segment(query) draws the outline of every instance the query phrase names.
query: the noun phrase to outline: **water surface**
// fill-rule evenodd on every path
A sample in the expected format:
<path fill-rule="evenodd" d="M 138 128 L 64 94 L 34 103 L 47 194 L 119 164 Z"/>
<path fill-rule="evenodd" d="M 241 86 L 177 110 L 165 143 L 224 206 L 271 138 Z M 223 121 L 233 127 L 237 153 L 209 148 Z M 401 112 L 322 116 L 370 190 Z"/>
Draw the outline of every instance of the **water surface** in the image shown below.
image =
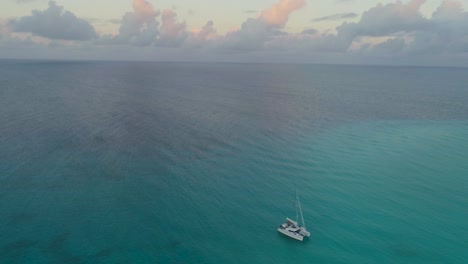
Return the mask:
<path fill-rule="evenodd" d="M 0 263 L 370 263 L 464 263 L 468 257 L 467 192 L 468 152 L 468 77 L 466 69 L 346 66 L 239 64 L 58 62 L 0 62 Z M 275 230 L 285 217 L 294 217 L 294 189 L 300 192 L 305 221 L 312 234 L 308 241 L 300 243 L 282 236 Z"/>

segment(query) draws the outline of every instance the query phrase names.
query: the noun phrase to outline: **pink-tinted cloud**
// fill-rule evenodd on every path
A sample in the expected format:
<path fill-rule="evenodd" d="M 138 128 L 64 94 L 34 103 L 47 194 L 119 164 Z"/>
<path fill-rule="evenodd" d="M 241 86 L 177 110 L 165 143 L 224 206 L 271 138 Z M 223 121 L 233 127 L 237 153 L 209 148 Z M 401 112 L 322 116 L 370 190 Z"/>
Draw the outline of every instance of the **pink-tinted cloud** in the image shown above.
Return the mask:
<path fill-rule="evenodd" d="M 151 3 L 146 0 L 132 0 L 133 12 L 129 12 L 124 15 L 121 21 L 118 35 L 104 38 L 105 43 L 109 38 L 111 43 L 122 44 L 130 44 L 142 46 L 154 46 L 177 47 L 181 46 L 187 37 L 188 35 L 185 22 L 178 22 L 177 15 L 174 11 L 167 9 L 162 12 L 154 9 Z M 156 19 L 161 15 L 161 20 Z"/>
<path fill-rule="evenodd" d="M 161 35 L 156 45 L 160 46 L 173 47 L 177 47 L 181 46 L 186 39 L 188 35 L 185 22 L 177 22 L 177 14 L 173 11 L 167 9 L 163 11 L 161 19 L 162 19 L 161 29 Z"/>
<path fill-rule="evenodd" d="M 195 43 L 197 47 L 207 41 L 212 40 L 218 37 L 216 29 L 215 29 L 213 21 L 209 20 L 201 29 L 196 29 L 191 32 L 191 41 Z"/>
<path fill-rule="evenodd" d="M 159 11 L 154 10 L 152 4 L 145 0 L 133 0 L 133 4 L 132 4 L 134 11 L 135 16 L 140 22 L 141 23 L 149 23 L 153 21 L 159 14 Z"/>
<path fill-rule="evenodd" d="M 117 43 L 118 44 L 129 44 L 146 46 L 147 45 L 153 45 L 156 41 L 159 34 L 159 23 L 156 19 L 159 14 L 159 11 L 155 11 L 150 3 L 145 0 L 133 0 L 132 4 L 133 12 L 127 12 L 122 18 L 119 30 L 119 34 L 115 36 L 106 36 L 103 38 L 105 42 Z"/>
<path fill-rule="evenodd" d="M 265 43 L 275 38 L 275 36 L 280 35 L 284 32 L 279 31 L 278 29 L 285 26 L 291 13 L 301 8 L 305 5 L 305 0 L 281 0 L 269 8 L 264 10 L 258 18 L 249 18 L 244 22 L 242 24 L 239 30 L 230 32 L 220 41 L 220 46 L 229 50 L 248 51 L 261 49 Z"/>
<path fill-rule="evenodd" d="M 260 17 L 262 21 L 263 21 L 268 25 L 274 27 L 283 27 L 287 22 L 290 14 L 295 11 L 301 8 L 305 5 L 305 0 L 281 0 L 275 4 L 271 7 L 267 9 L 262 12 Z"/>
<path fill-rule="evenodd" d="M 207 40 L 214 39 L 216 36 L 216 28 L 215 30 L 213 21 L 210 20 L 204 25 L 200 32 L 199 31 L 197 35 L 200 39 Z"/>
<path fill-rule="evenodd" d="M 407 7 L 408 6 L 411 11 L 418 11 L 424 3 L 426 3 L 427 0 L 412 0 L 408 3 Z"/>
<path fill-rule="evenodd" d="M 95 44 L 101 49 L 97 53 L 110 49 L 117 49 L 128 58 L 132 58 L 131 54 L 123 51 L 140 50 L 162 54 L 176 54 L 193 58 L 227 58 L 255 60 L 255 54 L 262 54 L 268 59 L 287 59 L 292 54 L 301 60 L 322 54 L 331 54 L 337 58 L 349 56 L 373 56 L 387 59 L 400 56 L 406 58 L 457 55 L 468 57 L 468 12 L 464 10 L 460 0 L 440 0 L 441 4 L 431 16 L 425 16 L 419 11 L 426 0 L 392 0 L 385 4 L 376 4 L 351 22 L 344 22 L 333 31 L 320 32 L 309 27 L 300 33 L 288 33 L 283 29 L 294 12 L 301 9 L 307 0 L 279 0 L 270 7 L 261 12 L 259 16 L 249 18 L 226 34 L 217 34 L 213 22 L 209 21 L 199 29 L 192 29 L 172 10 L 160 11 L 150 3 L 154 0 L 126 0 L 134 8 L 125 14 L 120 21 L 119 33 L 115 35 L 99 35 L 98 39 L 82 40 L 80 45 L 77 40 L 66 40 L 76 46 L 84 45 L 91 50 Z M 0 19 L 0 47 L 20 47 L 18 33 L 27 37 L 32 33 L 20 33 L 10 32 L 6 26 L 2 27 Z M 41 40 L 34 37 L 22 42 L 32 46 L 41 44 Z M 323 18 L 332 19 L 345 17 L 346 13 Z M 44 35 L 45 40 L 58 39 L 55 35 Z M 56 43 L 66 43 L 63 37 Z M 55 32 L 55 25 L 47 28 Z M 14 30 L 9 23 L 10 30 Z M 355 17 L 352 13 L 349 17 Z M 67 27 L 69 33 L 71 27 Z"/>

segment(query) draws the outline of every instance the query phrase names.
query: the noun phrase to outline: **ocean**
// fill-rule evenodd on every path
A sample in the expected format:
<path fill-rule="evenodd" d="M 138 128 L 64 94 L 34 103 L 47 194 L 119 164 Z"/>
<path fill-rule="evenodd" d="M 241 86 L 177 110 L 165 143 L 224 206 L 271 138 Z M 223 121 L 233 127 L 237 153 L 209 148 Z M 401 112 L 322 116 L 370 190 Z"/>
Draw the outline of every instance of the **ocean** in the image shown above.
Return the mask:
<path fill-rule="evenodd" d="M 0 263 L 379 263 L 468 263 L 468 69 L 461 68 L 203 63 L 1 61 L 0 66 Z M 287 217 L 295 218 L 295 190 L 300 196 L 306 225 L 312 236 L 302 243 L 283 236 L 276 229 Z"/>

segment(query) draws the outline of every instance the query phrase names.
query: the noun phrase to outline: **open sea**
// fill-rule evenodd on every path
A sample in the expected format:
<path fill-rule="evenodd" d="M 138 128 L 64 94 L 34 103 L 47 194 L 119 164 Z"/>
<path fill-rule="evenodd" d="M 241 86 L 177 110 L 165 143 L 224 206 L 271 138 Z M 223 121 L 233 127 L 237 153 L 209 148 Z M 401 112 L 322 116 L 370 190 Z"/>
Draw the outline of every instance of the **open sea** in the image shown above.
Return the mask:
<path fill-rule="evenodd" d="M 46 62 L 42 61 L 1 61 L 0 66 L 0 264 L 31 263 L 405 263 L 468 263 L 468 69 L 456 68 L 204 63 Z M 306 225 L 313 235 L 302 243 L 283 236 L 275 230 L 288 217 L 295 218 L 295 189 L 300 195 Z"/>

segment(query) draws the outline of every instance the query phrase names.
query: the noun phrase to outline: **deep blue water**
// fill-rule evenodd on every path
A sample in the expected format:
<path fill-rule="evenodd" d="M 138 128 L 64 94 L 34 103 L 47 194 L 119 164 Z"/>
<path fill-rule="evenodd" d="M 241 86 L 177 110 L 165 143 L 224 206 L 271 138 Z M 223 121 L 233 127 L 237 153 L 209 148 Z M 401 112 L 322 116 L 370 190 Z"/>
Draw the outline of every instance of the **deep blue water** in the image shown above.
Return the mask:
<path fill-rule="evenodd" d="M 38 62 L 0 61 L 0 263 L 405 263 L 466 263 L 468 256 L 468 68 L 446 68 L 243 64 L 59 62 Z M 313 236 L 302 243 L 281 236 L 275 229 L 287 217 L 294 217 L 294 189 L 300 193 L 306 223 Z"/>

